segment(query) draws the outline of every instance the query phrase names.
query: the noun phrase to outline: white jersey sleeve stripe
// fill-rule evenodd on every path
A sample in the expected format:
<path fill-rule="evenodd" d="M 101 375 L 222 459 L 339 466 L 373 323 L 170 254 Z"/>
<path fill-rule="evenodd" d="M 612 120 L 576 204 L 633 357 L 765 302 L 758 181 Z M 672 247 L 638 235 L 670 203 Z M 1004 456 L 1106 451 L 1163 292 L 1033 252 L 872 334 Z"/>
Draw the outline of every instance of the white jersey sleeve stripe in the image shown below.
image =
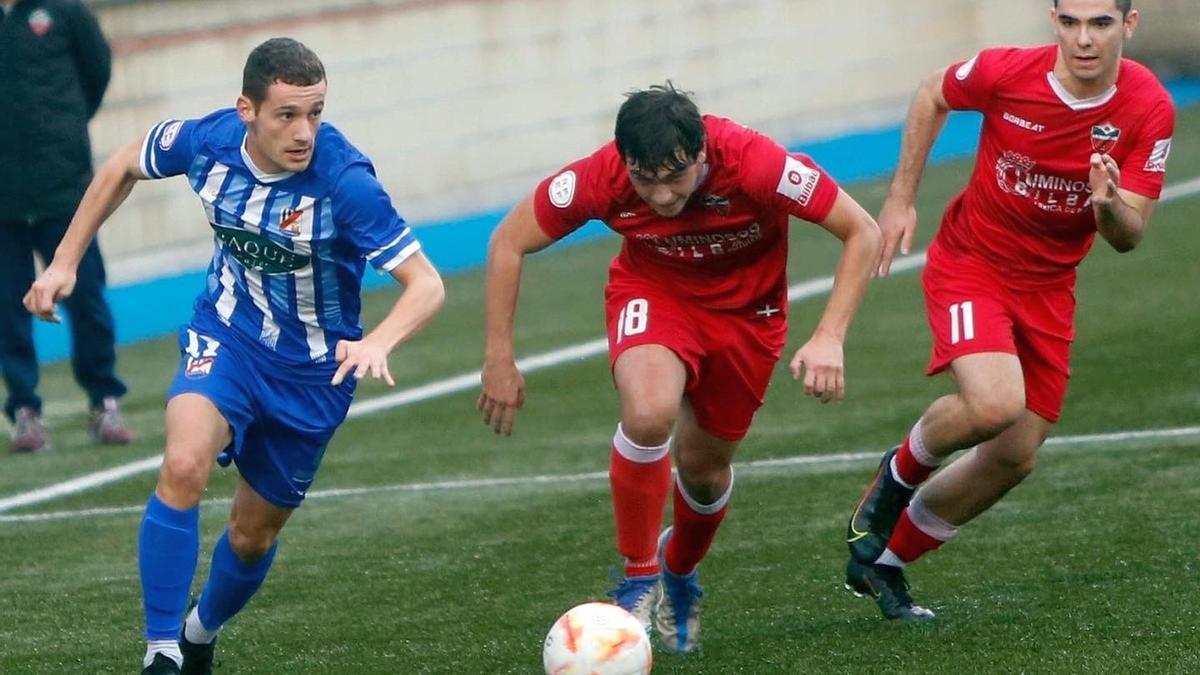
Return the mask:
<path fill-rule="evenodd" d="M 366 261 L 371 261 L 398 244 L 405 238 L 411 236 L 411 228 L 405 227 L 397 237 L 384 246 L 374 251 L 366 256 Z"/>
<path fill-rule="evenodd" d="M 392 258 L 376 268 L 383 272 L 389 272 L 401 264 L 420 249 L 420 242 L 413 241 Z"/>
<path fill-rule="evenodd" d="M 140 169 L 147 178 L 157 179 L 163 177 L 152 170 L 152 151 L 153 145 L 163 126 L 171 120 L 163 120 L 150 129 L 143 140 L 139 154 L 140 162 Z"/>
<path fill-rule="evenodd" d="M 150 145 L 149 149 L 149 161 L 155 179 L 164 177 L 158 167 L 156 148 L 165 130 L 173 124 L 177 124 L 177 120 L 166 120 L 155 131 L 155 142 Z"/>

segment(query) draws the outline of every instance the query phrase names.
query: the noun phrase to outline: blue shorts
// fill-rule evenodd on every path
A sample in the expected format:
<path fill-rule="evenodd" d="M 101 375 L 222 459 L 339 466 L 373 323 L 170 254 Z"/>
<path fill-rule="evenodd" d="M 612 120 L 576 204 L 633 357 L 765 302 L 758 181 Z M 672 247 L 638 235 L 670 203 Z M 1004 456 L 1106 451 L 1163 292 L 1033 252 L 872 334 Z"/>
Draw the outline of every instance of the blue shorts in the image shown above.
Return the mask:
<path fill-rule="evenodd" d="M 167 394 L 168 400 L 180 394 L 191 393 L 202 395 L 216 406 L 231 428 L 233 439 L 226 451 L 236 464 L 242 477 L 258 494 L 276 506 L 294 508 L 299 506 L 312 482 L 333 433 L 346 417 L 356 384 L 352 376 L 336 388 L 325 382 L 300 381 L 284 372 L 274 372 L 276 368 L 242 344 L 224 326 L 195 321 L 179 333 L 181 362 Z"/>

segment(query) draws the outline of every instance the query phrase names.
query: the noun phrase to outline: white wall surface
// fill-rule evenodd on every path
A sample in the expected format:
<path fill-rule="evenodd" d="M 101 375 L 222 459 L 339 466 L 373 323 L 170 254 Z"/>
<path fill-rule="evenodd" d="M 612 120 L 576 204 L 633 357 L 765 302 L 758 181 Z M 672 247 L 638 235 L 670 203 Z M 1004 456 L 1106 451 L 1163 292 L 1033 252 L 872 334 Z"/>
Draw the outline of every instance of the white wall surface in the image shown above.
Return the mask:
<path fill-rule="evenodd" d="M 236 100 L 246 53 L 266 38 L 285 34 L 305 42 L 323 58 L 329 77 L 327 117 L 372 158 L 401 213 L 416 223 L 504 207 L 520 199 L 541 177 L 608 140 L 622 92 L 671 79 L 694 93 L 702 110 L 730 116 L 788 143 L 899 120 L 916 83 L 924 75 L 992 44 L 1030 44 L 1050 40 L 1047 0 L 353 0 L 160 0 L 97 5 L 96 10 L 116 52 L 112 86 L 91 131 L 98 161 L 163 118 L 198 116 Z M 210 233 L 195 197 L 180 178 L 140 186 L 101 234 L 115 283 L 203 265 L 211 250 Z"/>

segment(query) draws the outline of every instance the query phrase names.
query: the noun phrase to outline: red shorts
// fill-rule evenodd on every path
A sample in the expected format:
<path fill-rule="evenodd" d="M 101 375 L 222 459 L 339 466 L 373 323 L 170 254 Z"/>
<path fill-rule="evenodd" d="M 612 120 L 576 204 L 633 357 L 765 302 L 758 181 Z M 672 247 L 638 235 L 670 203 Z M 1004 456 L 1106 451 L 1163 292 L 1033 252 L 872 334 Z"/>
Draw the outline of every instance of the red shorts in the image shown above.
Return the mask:
<path fill-rule="evenodd" d="M 1051 422 L 1058 422 L 1070 375 L 1069 366 L 1071 344 L 1074 337 L 1074 292 L 1068 287 L 1023 291 L 1006 287 L 997 272 L 975 258 L 949 255 L 934 248 L 922 275 L 928 322 L 933 336 L 932 356 L 927 371 L 929 375 L 941 372 L 954 360 L 964 355 L 987 352 L 1011 353 L 1019 358 L 1023 374 L 1027 409 Z"/>
<path fill-rule="evenodd" d="M 606 288 L 606 316 L 611 367 L 628 348 L 648 344 L 662 345 L 675 353 L 684 364 L 687 372 L 685 394 L 702 429 L 719 438 L 735 442 L 745 436 L 755 413 L 762 403 L 772 372 L 786 342 L 786 308 L 778 306 L 778 312 L 765 316 L 758 313 L 763 307 L 736 311 L 718 311 L 699 308 L 651 284 L 632 280 L 611 281 Z"/>

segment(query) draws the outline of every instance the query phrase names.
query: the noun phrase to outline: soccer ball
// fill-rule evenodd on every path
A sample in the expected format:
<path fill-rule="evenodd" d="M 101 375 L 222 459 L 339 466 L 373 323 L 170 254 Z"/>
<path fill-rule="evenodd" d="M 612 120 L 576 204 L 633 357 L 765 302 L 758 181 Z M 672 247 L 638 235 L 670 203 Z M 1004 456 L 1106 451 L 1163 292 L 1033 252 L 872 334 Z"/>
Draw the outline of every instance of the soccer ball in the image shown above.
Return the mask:
<path fill-rule="evenodd" d="M 649 639 L 640 621 L 624 609 L 612 604 L 592 602 L 576 606 L 565 613 L 553 624 L 545 639 L 543 653 L 543 664 L 547 675 L 645 675 L 651 672 L 653 658 Z"/>

